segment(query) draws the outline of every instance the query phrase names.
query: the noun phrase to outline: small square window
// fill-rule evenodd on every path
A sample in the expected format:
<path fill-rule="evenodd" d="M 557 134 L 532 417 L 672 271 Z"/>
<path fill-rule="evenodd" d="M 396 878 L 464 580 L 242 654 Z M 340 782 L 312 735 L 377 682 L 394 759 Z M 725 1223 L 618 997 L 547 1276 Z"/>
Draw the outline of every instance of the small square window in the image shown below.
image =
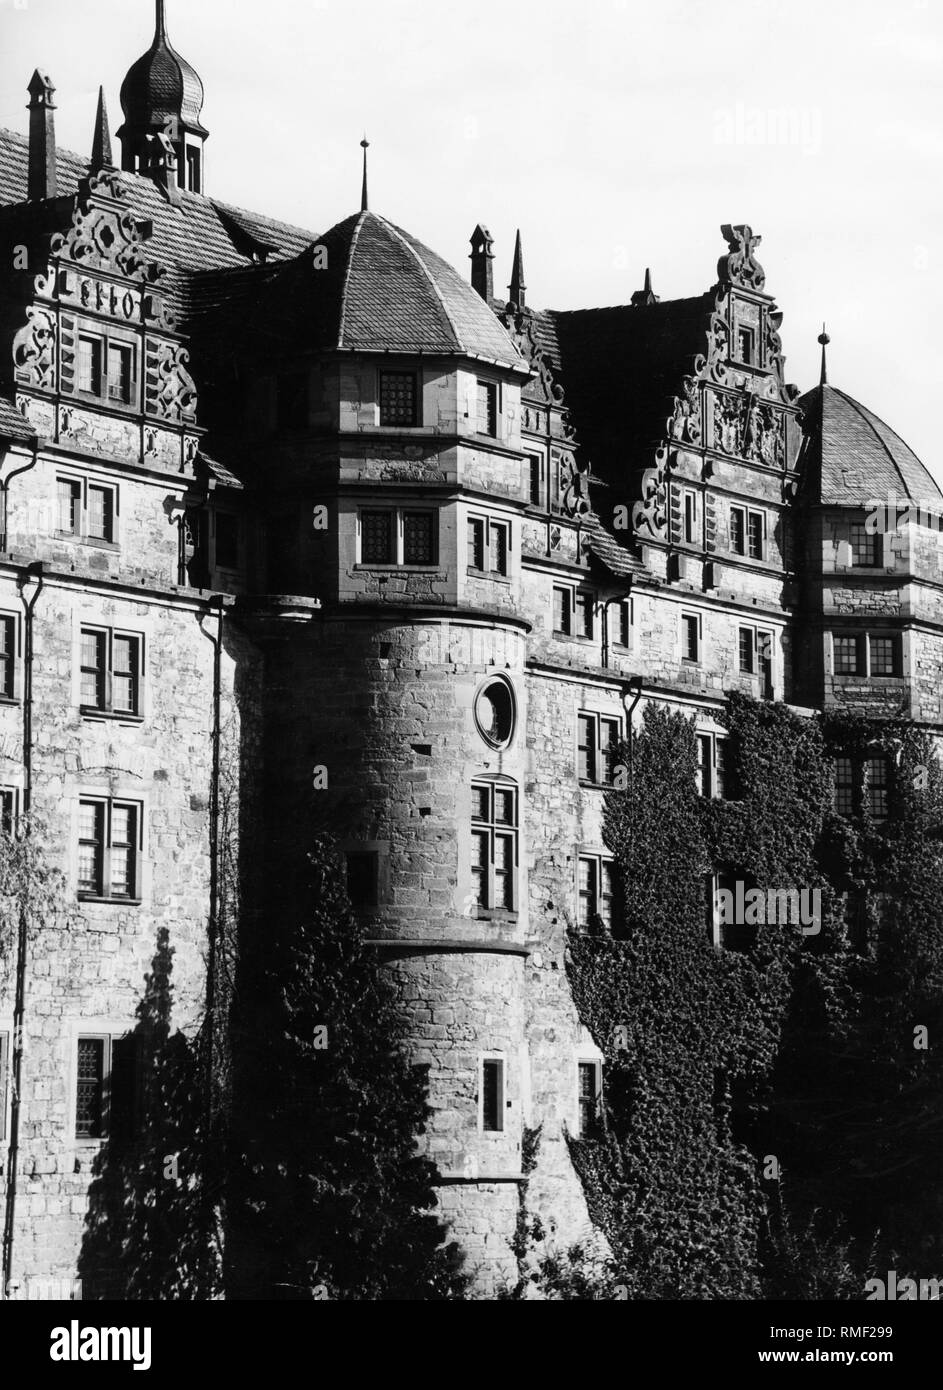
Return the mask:
<path fill-rule="evenodd" d="M 869 635 L 870 675 L 875 676 L 895 676 L 900 674 L 899 649 L 899 639 L 894 636 L 881 636 Z"/>
<path fill-rule="evenodd" d="M 78 480 L 66 479 L 58 479 L 57 484 L 59 507 L 59 531 L 68 535 L 79 535 L 81 531 L 82 503 L 82 485 Z"/>
<path fill-rule="evenodd" d="M 730 514 L 730 543 L 732 552 L 741 555 L 746 554 L 746 513 L 742 508 L 732 507 Z"/>
<path fill-rule="evenodd" d="M 543 462 L 541 457 L 536 455 L 528 455 L 527 461 L 528 475 L 528 499 L 531 505 L 537 507 L 541 506 L 543 502 Z"/>
<path fill-rule="evenodd" d="M 420 512 L 405 512 L 403 518 L 404 564 L 409 565 L 432 565 L 436 563 L 436 553 L 435 514 L 428 511 Z"/>
<path fill-rule="evenodd" d="M 483 1058 L 481 1064 L 481 1073 L 480 1080 L 482 1129 L 486 1132 L 499 1133 L 504 1131 L 504 1060 L 494 1058 Z"/>
<path fill-rule="evenodd" d="M 839 635 L 834 637 L 834 659 L 835 673 L 841 675 L 855 675 L 864 674 L 861 656 L 861 642 L 857 636 L 849 635 Z"/>
<path fill-rule="evenodd" d="M 553 630 L 556 635 L 570 636 L 572 629 L 572 611 L 573 595 L 570 589 L 559 586 L 553 586 Z"/>
<path fill-rule="evenodd" d="M 691 664 L 698 664 L 700 657 L 700 626 L 699 617 L 694 614 L 683 614 L 682 619 L 682 661 Z"/>
<path fill-rule="evenodd" d="M 114 494 L 111 488 L 90 484 L 88 488 L 87 501 L 87 534 L 89 538 L 110 543 L 114 542 Z"/>
<path fill-rule="evenodd" d="M 133 349 L 130 345 L 111 342 L 108 346 L 108 396 L 110 400 L 126 404 L 130 403 L 132 399 L 133 365 Z"/>
<path fill-rule="evenodd" d="M 853 567 L 880 567 L 882 563 L 882 538 L 879 532 L 870 533 L 865 523 L 852 523 L 850 536 L 851 548 L 851 562 Z"/>
<path fill-rule="evenodd" d="M 595 596 L 590 593 L 580 592 L 577 596 L 577 600 L 579 620 L 579 635 L 586 638 L 593 638 L 594 632 Z"/>
<path fill-rule="evenodd" d="M 835 793 L 834 802 L 836 811 L 841 815 L 850 816 L 855 813 L 856 806 L 854 764 L 850 758 L 838 757 L 835 763 Z"/>
<path fill-rule="evenodd" d="M 97 338 L 81 335 L 78 341 L 77 368 L 77 383 L 79 391 L 98 396 L 102 394 L 102 363 L 103 341 Z"/>
<path fill-rule="evenodd" d="M 361 512 L 361 562 L 365 564 L 395 564 L 394 512 L 389 511 L 371 511 Z"/>
<path fill-rule="evenodd" d="M 381 371 L 379 392 L 380 400 L 380 425 L 390 427 L 414 427 L 417 423 L 417 384 L 415 374 L 411 372 L 393 371 Z"/>
<path fill-rule="evenodd" d="M 498 389 L 496 384 L 479 380 L 477 382 L 477 433 L 495 437 L 497 433 L 497 401 Z"/>
<path fill-rule="evenodd" d="M 580 1061 L 578 1065 L 578 1134 L 580 1138 L 591 1138 L 597 1131 L 600 1123 L 602 1098 L 601 1091 L 601 1064 L 596 1061 Z"/>
<path fill-rule="evenodd" d="M 9 699 L 14 698 L 15 688 L 16 637 L 17 630 L 16 618 L 6 615 L 0 615 L 0 696 Z"/>
<path fill-rule="evenodd" d="M 484 571 L 485 565 L 486 524 L 483 518 L 473 518 L 468 521 L 467 533 L 468 543 L 468 568 L 478 571 Z"/>

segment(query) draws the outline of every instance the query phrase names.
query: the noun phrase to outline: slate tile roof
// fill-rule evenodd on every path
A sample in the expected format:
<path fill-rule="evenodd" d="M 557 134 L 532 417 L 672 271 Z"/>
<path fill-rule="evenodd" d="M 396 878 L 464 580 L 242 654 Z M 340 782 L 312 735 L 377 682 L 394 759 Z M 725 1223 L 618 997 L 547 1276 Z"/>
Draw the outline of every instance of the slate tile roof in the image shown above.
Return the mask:
<path fill-rule="evenodd" d="M 871 499 L 884 500 L 892 493 L 915 502 L 927 501 L 937 508 L 943 500 L 943 493 L 929 472 L 905 442 L 879 417 L 839 389 L 826 385 L 817 387 L 802 397 L 799 403 L 805 414 L 808 449 L 804 490 L 807 496 L 828 505 L 864 506 Z"/>
<path fill-rule="evenodd" d="M 16 408 L 14 404 L 0 396 L 0 438 L 11 439 L 26 442 L 36 438 L 36 430 Z"/>
<path fill-rule="evenodd" d="M 621 495 L 632 492 L 639 473 L 652 464 L 654 447 L 667 437 L 667 424 L 685 375 L 692 371 L 695 358 L 706 350 L 712 296 L 707 295 L 640 306 L 621 306 L 572 311 L 547 311 L 536 315 L 536 337 L 553 363 L 586 458 L 592 463 L 594 471 Z"/>

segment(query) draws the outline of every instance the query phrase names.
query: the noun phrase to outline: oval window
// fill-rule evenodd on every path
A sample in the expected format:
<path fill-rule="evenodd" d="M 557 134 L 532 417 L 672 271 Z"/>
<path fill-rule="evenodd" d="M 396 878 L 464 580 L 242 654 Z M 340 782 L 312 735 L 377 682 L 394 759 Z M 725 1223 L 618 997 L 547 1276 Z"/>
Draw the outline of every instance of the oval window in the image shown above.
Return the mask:
<path fill-rule="evenodd" d="M 515 726 L 515 700 L 513 690 L 508 682 L 500 678 L 495 678 L 483 685 L 476 696 L 475 705 L 475 717 L 479 731 L 486 742 L 494 748 L 504 747 L 512 740 Z"/>

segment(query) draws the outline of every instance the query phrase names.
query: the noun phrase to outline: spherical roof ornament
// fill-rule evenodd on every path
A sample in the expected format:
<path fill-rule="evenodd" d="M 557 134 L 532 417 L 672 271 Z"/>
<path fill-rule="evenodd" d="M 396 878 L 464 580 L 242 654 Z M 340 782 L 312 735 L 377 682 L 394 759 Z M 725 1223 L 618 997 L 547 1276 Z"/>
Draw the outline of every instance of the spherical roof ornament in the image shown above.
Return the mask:
<path fill-rule="evenodd" d="M 821 361 L 820 384 L 823 386 L 827 384 L 827 376 L 826 349 L 831 340 L 825 329 L 825 324 L 823 321 L 823 326 L 822 333 L 818 336 L 817 340 L 821 347 Z"/>

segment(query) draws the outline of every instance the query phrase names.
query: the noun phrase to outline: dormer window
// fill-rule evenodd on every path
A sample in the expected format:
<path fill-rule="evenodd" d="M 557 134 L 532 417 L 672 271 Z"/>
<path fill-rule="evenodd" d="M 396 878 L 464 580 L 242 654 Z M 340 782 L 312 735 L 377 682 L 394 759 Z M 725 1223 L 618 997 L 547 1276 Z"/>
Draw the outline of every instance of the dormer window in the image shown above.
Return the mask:
<path fill-rule="evenodd" d="M 133 344 L 97 334 L 84 333 L 79 335 L 76 360 L 77 376 L 77 390 L 81 394 L 123 405 L 132 405 L 135 394 L 135 349 Z"/>
<path fill-rule="evenodd" d="M 381 427 L 404 428 L 414 427 L 418 424 L 417 403 L 418 399 L 416 373 L 401 371 L 380 371 L 379 376 L 379 393 L 380 423 Z"/>

